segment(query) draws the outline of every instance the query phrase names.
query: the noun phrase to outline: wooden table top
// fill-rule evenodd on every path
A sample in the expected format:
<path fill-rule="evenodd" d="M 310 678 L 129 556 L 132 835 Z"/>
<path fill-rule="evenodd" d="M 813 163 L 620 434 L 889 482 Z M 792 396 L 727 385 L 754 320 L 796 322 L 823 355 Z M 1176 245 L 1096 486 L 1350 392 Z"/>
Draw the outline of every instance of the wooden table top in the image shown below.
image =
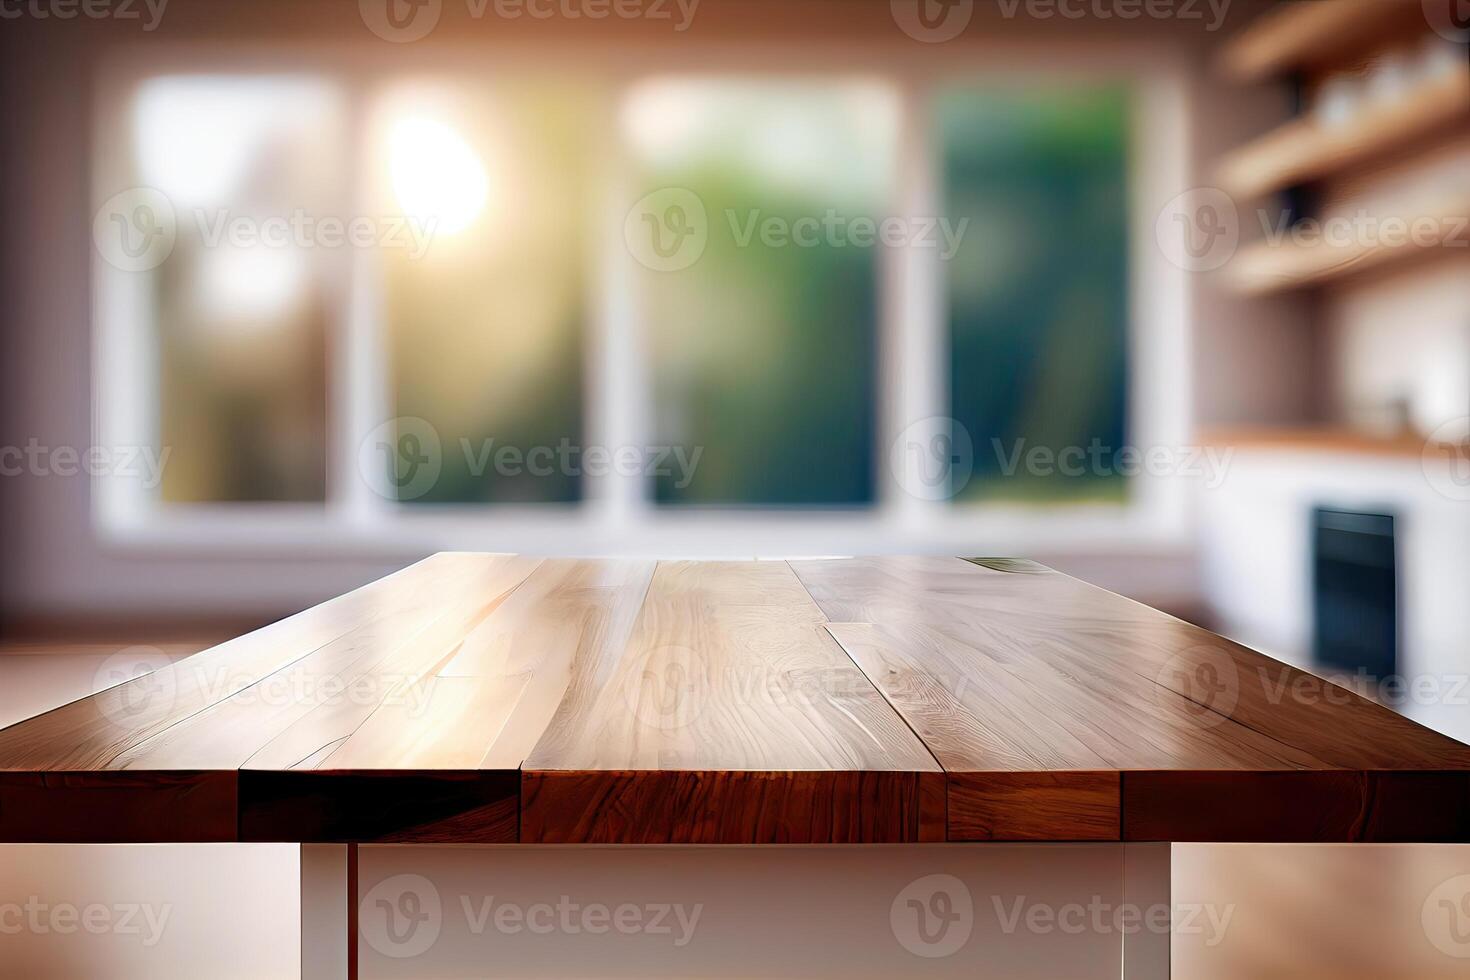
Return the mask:
<path fill-rule="evenodd" d="M 763 843 L 1054 840 L 1461 841 L 1470 839 L 1470 747 L 1421 727 L 1384 708 L 1206 631 L 1028 561 L 911 557 L 741 562 L 542 559 L 447 552 L 278 623 L 0 731 L 0 841 L 320 841 L 658 843 Z"/>

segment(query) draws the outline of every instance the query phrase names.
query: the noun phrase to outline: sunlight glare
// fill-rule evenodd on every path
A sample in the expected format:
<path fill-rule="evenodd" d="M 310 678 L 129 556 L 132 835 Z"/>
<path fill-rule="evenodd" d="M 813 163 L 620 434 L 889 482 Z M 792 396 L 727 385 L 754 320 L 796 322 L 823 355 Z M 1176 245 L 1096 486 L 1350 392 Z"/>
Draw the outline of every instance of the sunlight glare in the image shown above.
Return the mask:
<path fill-rule="evenodd" d="M 415 116 L 398 122 L 391 131 L 389 164 L 392 184 L 398 202 L 405 214 L 432 223 L 433 233 L 453 234 L 467 227 L 478 217 L 486 204 L 489 180 L 483 162 L 459 133 L 443 123 Z"/>

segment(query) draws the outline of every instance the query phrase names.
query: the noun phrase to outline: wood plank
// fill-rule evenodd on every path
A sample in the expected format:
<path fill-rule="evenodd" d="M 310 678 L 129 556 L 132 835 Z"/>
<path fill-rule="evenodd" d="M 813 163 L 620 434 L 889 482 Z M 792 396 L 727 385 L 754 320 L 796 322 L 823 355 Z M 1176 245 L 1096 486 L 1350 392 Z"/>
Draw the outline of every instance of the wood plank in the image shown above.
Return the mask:
<path fill-rule="evenodd" d="M 468 796 L 452 774 L 441 787 L 426 786 L 434 777 L 403 781 L 419 811 L 405 816 L 396 806 L 365 806 L 358 781 L 346 780 L 336 789 L 298 781 L 301 796 L 292 802 L 278 783 L 258 802 L 239 792 L 237 768 L 305 721 L 336 711 L 367 714 L 417 676 L 411 670 L 445 644 L 452 650 L 475 619 L 484 617 L 536 567 L 537 561 L 506 556 L 442 554 L 348 595 L 149 675 L 0 732 L 0 768 L 22 771 L 37 761 L 51 775 L 38 785 L 0 785 L 0 811 L 24 806 L 29 813 L 25 834 L 56 824 L 74 837 L 89 831 L 95 840 L 239 839 L 243 813 L 254 822 L 253 839 L 293 840 L 408 839 L 445 820 L 442 801 L 460 799 L 480 839 L 514 839 L 517 786 L 514 773 L 502 773 L 489 800 L 483 787 Z M 216 791 L 183 793 L 172 788 L 190 773 Z M 498 806 L 498 829 L 484 830 L 483 810 Z M 299 820 L 295 830 L 281 823 L 282 814 Z M 77 779 L 58 780 L 54 773 L 81 772 Z M 309 742 L 303 756 L 321 748 Z M 94 760 L 101 769 L 79 769 Z M 354 827 L 362 837 L 343 836 Z"/>
<path fill-rule="evenodd" d="M 571 680 L 570 665 L 580 653 L 594 656 L 605 646 L 621 650 L 653 571 L 653 562 L 596 562 L 563 560 L 542 562 L 478 621 L 449 615 L 390 663 L 390 675 L 402 678 L 380 705 L 322 705 L 249 760 L 242 776 L 242 834 L 271 837 L 309 835 L 304 839 L 505 842 L 517 839 L 519 820 L 519 767 Z M 405 804 L 375 805 L 373 794 L 399 795 Z M 256 776 L 257 770 L 292 769 L 291 775 Z M 290 761 L 315 745 L 311 755 Z"/>
<path fill-rule="evenodd" d="M 1339 282 L 1411 262 L 1455 258 L 1462 261 L 1470 241 L 1463 221 L 1470 212 L 1470 196 L 1456 190 L 1415 201 L 1406 201 L 1390 209 L 1387 214 L 1414 231 L 1396 236 L 1360 236 L 1350 239 L 1322 235 L 1299 243 L 1290 238 L 1280 242 L 1261 241 L 1242 248 L 1225 271 L 1229 283 L 1244 296 L 1265 296 L 1287 290 L 1321 286 L 1328 283 Z"/>
<path fill-rule="evenodd" d="M 1404 39 L 1422 31 L 1424 14 L 1420 0 L 1332 0 L 1319 2 L 1285 4 L 1258 19 L 1223 48 L 1218 60 L 1222 71 L 1237 81 L 1256 81 L 1269 75 L 1312 66 L 1328 65 L 1356 55 L 1375 39 Z"/>
<path fill-rule="evenodd" d="M 660 562 L 624 648 L 602 648 L 572 665 L 576 677 L 525 764 L 523 784 L 523 840 L 762 842 L 807 839 L 917 840 L 925 823 L 918 808 L 938 795 L 920 793 L 914 774 L 938 772 L 935 760 L 823 628 L 824 617 L 784 562 L 703 563 Z M 862 791 L 845 805 L 834 793 Z"/>
<path fill-rule="evenodd" d="M 932 791 L 920 781 L 943 785 L 939 773 L 883 771 L 712 771 L 702 770 L 576 771 L 528 770 L 522 775 L 522 843 L 639 844 L 788 844 L 910 842 L 936 839 L 921 827 L 921 803 Z"/>
<path fill-rule="evenodd" d="M 1048 822 L 1067 833 L 1114 831 L 1135 840 L 1252 840 L 1279 825 L 1284 839 L 1453 840 L 1470 826 L 1461 804 L 1470 748 L 1313 676 L 1128 600 L 1036 566 L 937 559 L 884 558 L 794 562 L 793 569 L 831 620 L 830 631 L 926 743 L 949 775 L 949 839 L 990 839 L 996 834 L 1045 833 Z M 1394 803 L 1411 795 L 1436 805 L 1433 816 Z M 1298 811 L 1320 795 L 1321 806 L 1336 817 L 1303 818 Z M 1121 788 L 1108 797 L 1096 773 L 1121 773 Z"/>
<path fill-rule="evenodd" d="M 235 772 L 139 772 L 70 770 L 49 772 L 0 771 L 0 843 L 99 843 L 225 842 L 237 840 L 237 789 Z"/>
<path fill-rule="evenodd" d="M 347 738 L 384 705 L 422 706 L 434 668 L 456 650 L 468 631 L 488 617 L 540 564 L 534 560 L 481 556 L 476 561 L 457 563 L 454 574 L 429 582 L 405 603 L 399 594 L 391 611 L 273 672 L 242 685 L 229 680 L 222 687 L 235 692 L 119 753 L 112 764 L 127 768 L 293 768 L 327 746 Z"/>
<path fill-rule="evenodd" d="M 514 843 L 518 838 L 519 778 L 513 770 L 389 770 L 279 771 L 243 770 L 239 773 L 240 791 L 239 840 L 248 841 L 391 843 Z"/>
<path fill-rule="evenodd" d="M 440 554 L 342 596 L 153 672 L 0 731 L 0 770 L 92 771 L 113 768 L 119 756 L 215 703 L 222 701 L 319 649 L 363 627 L 418 606 L 466 570 L 489 561 L 510 561 L 470 555 Z M 191 768 L 181 762 L 161 768 Z"/>
<path fill-rule="evenodd" d="M 1123 774 L 1124 839 L 1139 841 L 1292 842 L 1470 842 L 1470 773 L 1463 771 L 1361 771 L 1323 770 L 1310 772 L 1129 772 Z"/>
<path fill-rule="evenodd" d="M 1121 780 L 1119 772 L 1060 771 L 1045 773 L 1014 772 L 950 773 L 948 780 L 949 839 L 981 841 L 1114 841 L 1122 839 L 1120 794 Z"/>
<path fill-rule="evenodd" d="M 1248 145 L 1227 154 L 1218 167 L 1219 181 L 1238 201 L 1321 178 L 1387 154 L 1395 154 L 1402 158 L 1410 141 L 1442 133 L 1463 132 L 1466 114 L 1470 112 L 1470 66 L 1461 66 L 1452 71 L 1417 83 L 1404 95 L 1387 102 L 1367 104 L 1351 120 L 1332 126 L 1309 116 L 1300 117 Z"/>

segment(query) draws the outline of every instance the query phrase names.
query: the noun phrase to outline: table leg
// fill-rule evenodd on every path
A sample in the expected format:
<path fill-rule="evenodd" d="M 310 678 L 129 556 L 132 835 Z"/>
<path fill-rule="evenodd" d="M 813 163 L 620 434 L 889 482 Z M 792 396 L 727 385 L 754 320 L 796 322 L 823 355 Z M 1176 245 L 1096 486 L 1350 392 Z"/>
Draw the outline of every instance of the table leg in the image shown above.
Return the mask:
<path fill-rule="evenodd" d="M 1146 916 L 1172 917 L 1171 864 L 1171 843 L 1141 843 L 1123 845 L 1123 887 L 1125 904 Z M 1122 977 L 1126 980 L 1169 980 L 1171 968 L 1171 930 L 1144 928 L 1123 934 L 1123 952 Z"/>
<path fill-rule="evenodd" d="M 300 849 L 300 871 L 301 979 L 306 980 L 357 980 L 357 845 L 329 844 L 301 844 Z"/>

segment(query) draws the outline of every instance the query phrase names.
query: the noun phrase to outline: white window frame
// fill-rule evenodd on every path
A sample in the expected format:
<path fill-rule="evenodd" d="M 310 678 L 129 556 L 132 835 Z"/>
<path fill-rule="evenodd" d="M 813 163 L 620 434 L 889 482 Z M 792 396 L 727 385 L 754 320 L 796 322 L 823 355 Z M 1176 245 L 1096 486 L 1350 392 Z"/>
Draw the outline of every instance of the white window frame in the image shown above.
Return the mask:
<path fill-rule="evenodd" d="M 126 550 L 223 553 L 414 555 L 441 549 L 592 555 L 613 554 L 705 557 L 912 552 L 999 554 L 1177 553 L 1188 546 L 1192 490 L 1187 477 L 1133 476 L 1128 503 L 1027 505 L 923 500 L 904 492 L 890 470 L 887 448 L 910 421 L 948 414 L 947 330 L 943 270 L 933 249 L 881 251 L 876 388 L 875 504 L 861 509 L 804 510 L 655 507 L 646 479 L 614 476 L 584 480 L 584 500 L 578 505 L 402 505 L 379 499 L 356 474 L 358 445 L 374 425 L 391 416 L 371 251 L 356 250 L 332 346 L 341 353 L 329 363 L 327 501 L 323 504 L 166 504 L 132 478 L 110 473 L 94 478 L 93 516 L 103 542 Z M 1152 44 L 908 45 L 862 47 L 827 57 L 800 46 L 745 48 L 577 53 L 576 62 L 596 76 L 612 108 L 637 80 L 670 75 L 878 78 L 899 90 L 903 107 L 897 206 L 904 214 L 938 214 L 940 189 L 929 118 L 934 88 L 956 82 L 1127 83 L 1134 125 L 1130 149 L 1129 440 L 1135 446 L 1185 447 L 1191 438 L 1190 355 L 1192 283 L 1153 243 L 1158 204 L 1190 186 L 1189 70 L 1183 52 L 1174 57 Z M 652 412 L 618 200 L 628 181 L 609 110 L 599 137 L 609 174 L 585 353 L 587 445 L 648 445 Z M 240 54 L 224 61 L 215 50 L 150 45 L 144 57 L 113 58 L 99 75 L 93 205 L 139 182 L 129 163 L 130 100 L 139 82 L 164 74 L 308 74 L 337 79 L 356 92 L 381 79 L 381 63 L 360 52 L 311 48 Z M 118 270 L 93 253 L 94 427 L 98 446 L 152 446 L 158 442 L 157 346 L 144 276 Z M 466 51 L 460 56 L 426 55 L 420 68 L 396 51 L 393 74 L 545 74 L 549 53 Z M 351 132 L 362 139 L 361 99 Z"/>

